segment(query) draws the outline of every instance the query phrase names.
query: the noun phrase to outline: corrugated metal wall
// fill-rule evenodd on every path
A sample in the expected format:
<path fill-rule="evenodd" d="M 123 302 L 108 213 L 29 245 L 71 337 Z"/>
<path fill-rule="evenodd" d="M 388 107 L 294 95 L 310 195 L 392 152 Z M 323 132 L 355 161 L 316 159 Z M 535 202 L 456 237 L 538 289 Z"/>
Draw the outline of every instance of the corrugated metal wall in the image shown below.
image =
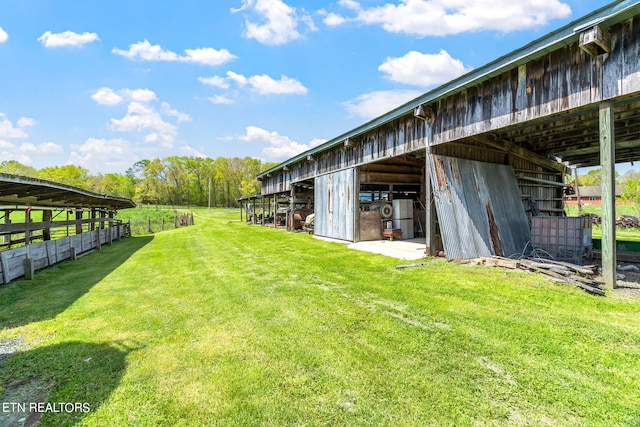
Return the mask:
<path fill-rule="evenodd" d="M 438 217 L 444 248 L 448 259 L 464 259 L 495 255 L 508 256 L 520 253 L 530 239 L 530 231 L 527 217 L 521 202 L 521 196 L 512 166 L 480 162 L 436 155 L 430 155 L 431 173 Z"/>
<path fill-rule="evenodd" d="M 354 168 L 315 177 L 314 195 L 315 215 L 315 235 L 350 241 L 354 241 L 356 203 L 358 195 L 356 189 L 356 172 Z"/>

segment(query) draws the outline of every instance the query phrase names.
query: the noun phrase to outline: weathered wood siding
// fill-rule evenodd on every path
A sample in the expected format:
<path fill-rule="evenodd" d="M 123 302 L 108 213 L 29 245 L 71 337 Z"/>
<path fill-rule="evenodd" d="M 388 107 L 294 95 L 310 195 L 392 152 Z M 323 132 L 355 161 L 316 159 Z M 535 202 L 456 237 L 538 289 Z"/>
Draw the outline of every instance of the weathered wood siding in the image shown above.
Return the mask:
<path fill-rule="evenodd" d="M 358 194 L 357 173 L 353 167 L 342 171 L 319 176 L 315 178 L 315 234 L 320 236 L 350 241 L 355 241 L 355 226 Z"/>
<path fill-rule="evenodd" d="M 278 170 L 269 177 L 264 177 L 262 183 L 262 195 L 267 195 L 290 191 L 291 184 L 320 175 L 388 158 L 394 157 L 424 149 L 426 145 L 427 125 L 423 120 L 417 119 L 411 115 L 388 123 L 356 138 L 354 146 L 350 147 L 340 145 L 317 154 L 314 160 L 305 159 L 288 166 L 288 170 Z"/>
<path fill-rule="evenodd" d="M 594 58 L 580 49 L 577 42 L 487 80 L 436 102 L 432 107 L 436 112 L 433 127 L 433 144 L 441 144 L 467 137 L 496 130 L 593 104 L 608 99 L 622 97 L 640 91 L 640 19 L 629 19 L 611 29 L 611 53 Z"/>
<path fill-rule="evenodd" d="M 13 249 L 0 252 L 0 285 L 25 275 L 24 263 L 27 258 L 31 260 L 34 270 L 41 269 L 71 257 L 71 248 L 75 249 L 75 254 L 81 254 L 98 247 L 98 235 L 102 244 L 107 244 L 126 235 L 126 227 L 123 223 L 109 228 L 96 230 L 55 240 L 36 243 Z"/>

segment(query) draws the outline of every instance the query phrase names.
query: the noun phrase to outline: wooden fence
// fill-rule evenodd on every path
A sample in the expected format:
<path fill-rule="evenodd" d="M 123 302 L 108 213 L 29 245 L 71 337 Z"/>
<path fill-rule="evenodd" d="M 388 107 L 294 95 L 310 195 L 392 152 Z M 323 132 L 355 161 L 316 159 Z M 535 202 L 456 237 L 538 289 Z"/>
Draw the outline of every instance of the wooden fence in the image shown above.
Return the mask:
<path fill-rule="evenodd" d="M 74 259 L 93 250 L 100 250 L 103 244 L 111 244 L 113 240 L 117 240 L 130 234 L 129 223 L 113 222 L 109 228 L 99 228 L 78 234 L 64 237 L 56 240 L 49 240 L 26 245 L 21 247 L 0 252 L 0 284 L 6 283 L 23 276 L 27 279 L 33 279 L 35 271 L 67 259 Z"/>

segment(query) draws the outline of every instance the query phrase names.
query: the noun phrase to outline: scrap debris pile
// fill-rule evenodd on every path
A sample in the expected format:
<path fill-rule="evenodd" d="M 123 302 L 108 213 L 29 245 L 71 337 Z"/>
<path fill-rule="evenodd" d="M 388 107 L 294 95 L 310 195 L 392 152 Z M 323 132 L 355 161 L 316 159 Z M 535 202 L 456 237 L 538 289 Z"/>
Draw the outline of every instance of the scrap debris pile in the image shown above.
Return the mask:
<path fill-rule="evenodd" d="M 604 282 L 596 280 L 598 273 L 598 267 L 593 265 L 583 266 L 548 259 L 536 258 L 530 259 L 526 258 L 514 259 L 496 256 L 471 259 L 456 260 L 460 264 L 493 266 L 516 270 L 520 270 L 534 272 L 540 272 L 554 282 L 575 285 L 591 293 L 599 295 L 605 295 L 604 286 Z"/>

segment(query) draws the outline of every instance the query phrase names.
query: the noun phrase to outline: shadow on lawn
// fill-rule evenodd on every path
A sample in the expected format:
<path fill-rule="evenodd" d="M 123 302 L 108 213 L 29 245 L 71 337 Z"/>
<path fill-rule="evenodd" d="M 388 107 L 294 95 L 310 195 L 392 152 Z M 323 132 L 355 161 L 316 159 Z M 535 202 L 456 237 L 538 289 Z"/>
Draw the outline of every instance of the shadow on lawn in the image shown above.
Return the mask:
<path fill-rule="evenodd" d="M 22 279 L 0 286 L 0 329 L 5 327 L 10 328 L 53 318 L 63 311 L 86 293 L 96 284 L 121 265 L 131 256 L 151 241 L 154 236 L 132 237 L 117 242 L 110 246 L 103 246 L 101 251 L 91 253 L 74 261 L 68 260 L 37 271 L 33 280 L 26 280 Z"/>
<path fill-rule="evenodd" d="M 127 354 L 143 347 L 136 343 L 88 343 L 75 341 L 57 344 L 15 353 L 5 360 L 0 362 L 0 383 L 3 389 L 0 398 L 3 405 L 0 415 L 0 426 L 32 426 L 39 422 L 43 424 L 68 425 L 79 424 L 83 418 L 94 412 L 107 400 L 118 385 L 125 371 Z"/>

